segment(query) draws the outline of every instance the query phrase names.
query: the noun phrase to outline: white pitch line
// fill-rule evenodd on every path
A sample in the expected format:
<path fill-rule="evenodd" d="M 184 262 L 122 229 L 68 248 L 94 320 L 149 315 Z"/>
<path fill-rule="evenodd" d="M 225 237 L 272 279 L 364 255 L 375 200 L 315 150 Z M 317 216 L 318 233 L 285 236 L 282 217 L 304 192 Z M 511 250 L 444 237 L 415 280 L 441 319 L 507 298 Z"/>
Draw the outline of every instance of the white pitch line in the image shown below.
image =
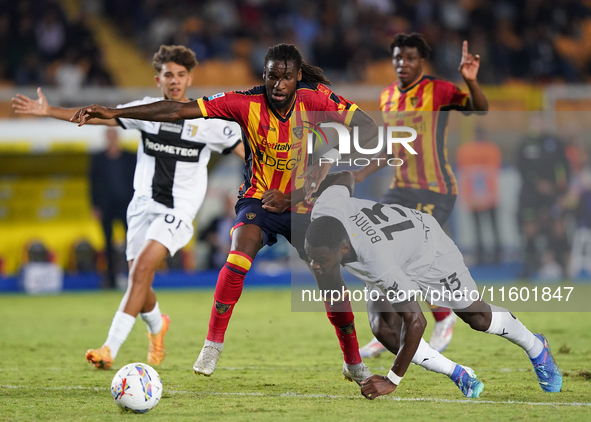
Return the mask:
<path fill-rule="evenodd" d="M 331 371 L 340 370 L 340 367 L 327 368 L 325 367 L 307 367 L 275 366 L 252 366 L 234 367 L 218 366 L 217 369 L 220 370 L 236 371 L 253 370 L 270 371 L 268 370 L 291 371 L 315 371 L 322 370 Z M 489 369 L 481 369 L 477 371 L 478 373 L 485 372 L 496 372 L 500 373 L 517 372 L 531 372 L 531 367 L 527 368 L 501 368 L 493 370 Z M 24 368 L 0 368 L 0 372 L 10 372 L 37 371 L 35 368 L 30 369 Z M 43 368 L 44 371 L 49 371 L 60 372 L 69 368 L 63 367 L 49 367 L 47 368 Z M 390 367 L 380 366 L 372 366 L 371 369 L 375 371 L 386 371 L 390 369 Z"/>
<path fill-rule="evenodd" d="M 591 403 L 587 402 L 532 402 L 508 400 L 506 401 L 481 400 L 477 399 L 466 399 L 462 400 L 458 399 L 418 398 L 405 398 L 388 396 L 382 399 L 403 402 L 427 402 L 446 403 L 469 404 L 486 404 L 505 405 L 510 404 L 519 405 L 542 406 L 562 406 L 591 407 Z M 181 395 L 188 394 L 218 396 L 234 396 L 257 397 L 278 397 L 312 399 L 322 398 L 337 399 L 361 399 L 366 400 L 360 395 L 342 395 L 320 394 L 304 394 L 293 392 L 289 392 L 272 394 L 255 392 L 214 392 L 171 390 L 165 388 L 164 393 Z M 56 390 L 83 390 L 102 391 L 109 390 L 109 388 L 103 387 L 67 386 L 36 387 L 32 386 L 9 385 L 0 385 L 0 388 L 15 389 Z"/>
<path fill-rule="evenodd" d="M 467 399 L 462 400 L 456 399 L 419 398 L 405 398 L 388 396 L 383 399 L 407 402 L 436 402 L 449 403 L 472 404 L 515 404 L 528 405 L 551 406 L 561 405 L 568 406 L 591 407 L 591 403 L 581 402 L 530 402 L 507 400 L 509 401 L 493 401 L 489 400 Z M 169 390 L 167 392 L 173 394 L 199 394 L 212 395 L 235 396 L 273 397 L 315 398 L 348 399 L 366 399 L 360 395 L 351 395 L 347 396 L 343 395 L 315 394 L 305 394 L 290 392 L 274 394 L 255 393 L 249 393 L 207 392 L 197 392 Z"/>

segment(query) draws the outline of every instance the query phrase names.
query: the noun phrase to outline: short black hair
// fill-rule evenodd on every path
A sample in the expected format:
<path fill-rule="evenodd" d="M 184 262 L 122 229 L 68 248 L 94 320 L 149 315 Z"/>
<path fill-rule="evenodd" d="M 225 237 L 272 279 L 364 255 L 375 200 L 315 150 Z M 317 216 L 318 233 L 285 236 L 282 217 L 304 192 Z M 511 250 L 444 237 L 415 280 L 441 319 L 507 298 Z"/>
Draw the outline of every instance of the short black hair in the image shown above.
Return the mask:
<path fill-rule="evenodd" d="M 431 51 L 431 49 L 424 38 L 422 34 L 416 33 L 404 34 L 406 33 L 398 33 L 394 38 L 390 46 L 390 53 L 392 54 L 395 47 L 404 47 L 417 48 L 418 51 L 421 57 L 425 59 L 429 58 Z"/>
<path fill-rule="evenodd" d="M 348 236 L 345 228 L 339 220 L 330 216 L 323 216 L 312 221 L 308 227 L 305 238 L 307 243 L 310 247 L 326 247 L 332 250 L 337 250 L 342 246 L 344 242 L 348 241 Z"/>
<path fill-rule="evenodd" d="M 152 64 L 156 71 L 160 72 L 164 64 L 172 62 L 185 67 L 190 72 L 198 63 L 194 52 L 189 48 L 183 46 L 171 45 L 161 45 L 161 46 L 158 52 L 154 54 Z"/>

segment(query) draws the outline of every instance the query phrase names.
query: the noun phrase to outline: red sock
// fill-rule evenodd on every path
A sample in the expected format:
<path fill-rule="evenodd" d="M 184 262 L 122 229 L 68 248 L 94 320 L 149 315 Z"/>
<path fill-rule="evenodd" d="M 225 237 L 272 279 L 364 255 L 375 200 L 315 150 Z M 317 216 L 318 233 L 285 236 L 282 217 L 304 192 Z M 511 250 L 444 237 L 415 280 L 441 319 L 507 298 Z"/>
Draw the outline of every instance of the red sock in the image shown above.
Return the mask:
<path fill-rule="evenodd" d="M 451 309 L 450 308 L 442 307 L 436 307 L 431 309 L 436 322 L 439 322 L 446 318 L 446 317 L 450 315 L 451 311 Z"/>
<path fill-rule="evenodd" d="M 252 258 L 241 252 L 231 250 L 226 263 L 219 274 L 214 295 L 214 302 L 211 313 L 207 340 L 219 343 L 223 343 L 225 334 L 234 306 L 239 299 L 243 288 L 244 279 L 252 264 Z"/>
<path fill-rule="evenodd" d="M 354 321 L 354 315 L 352 311 L 351 305 L 349 300 L 332 304 L 325 302 L 325 306 L 329 320 L 335 328 L 336 334 L 346 363 L 350 365 L 361 363 L 362 361 L 359 351 L 359 345 L 357 339 Z"/>

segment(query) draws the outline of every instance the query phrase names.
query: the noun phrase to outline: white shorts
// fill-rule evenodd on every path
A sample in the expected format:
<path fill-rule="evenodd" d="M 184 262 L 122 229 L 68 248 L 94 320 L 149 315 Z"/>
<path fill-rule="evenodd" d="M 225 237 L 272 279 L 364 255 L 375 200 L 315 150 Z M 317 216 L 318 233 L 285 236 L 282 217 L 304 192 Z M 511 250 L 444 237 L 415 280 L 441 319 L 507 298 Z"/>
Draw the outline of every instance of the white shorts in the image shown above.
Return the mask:
<path fill-rule="evenodd" d="M 416 287 L 415 292 L 419 289 L 422 293 L 422 298 L 433 305 L 459 310 L 466 308 L 479 298 L 479 293 L 476 284 L 464 262 L 463 256 L 453 241 L 449 238 L 438 224 L 431 224 L 431 242 L 434 242 L 435 256 L 430 267 L 419 275 L 410 277 Z M 382 286 L 378 283 L 369 290 L 379 290 L 383 295 L 387 294 L 386 286 Z M 414 292 L 409 292 L 408 296 L 412 296 Z"/>
<path fill-rule="evenodd" d="M 128 261 L 135 259 L 138 255 L 146 240 L 154 240 L 166 247 L 172 257 L 179 249 L 188 244 L 194 234 L 193 223 L 176 210 L 168 208 L 154 201 L 150 198 L 142 197 L 134 197 L 128 206 L 127 215 L 127 223 L 128 223 L 126 256 Z"/>

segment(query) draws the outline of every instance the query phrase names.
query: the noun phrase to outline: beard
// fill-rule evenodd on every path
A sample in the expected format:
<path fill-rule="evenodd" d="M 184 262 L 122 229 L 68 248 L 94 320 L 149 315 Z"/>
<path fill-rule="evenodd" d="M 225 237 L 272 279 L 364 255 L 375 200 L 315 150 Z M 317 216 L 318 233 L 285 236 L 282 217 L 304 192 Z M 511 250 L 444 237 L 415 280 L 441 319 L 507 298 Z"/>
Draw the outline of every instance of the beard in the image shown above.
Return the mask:
<path fill-rule="evenodd" d="M 273 109 L 278 110 L 288 107 L 291 104 L 296 93 L 295 90 L 294 91 L 291 95 L 287 96 L 284 100 L 280 101 L 274 100 L 272 97 L 272 92 L 267 91 L 267 99 L 269 103 Z"/>

